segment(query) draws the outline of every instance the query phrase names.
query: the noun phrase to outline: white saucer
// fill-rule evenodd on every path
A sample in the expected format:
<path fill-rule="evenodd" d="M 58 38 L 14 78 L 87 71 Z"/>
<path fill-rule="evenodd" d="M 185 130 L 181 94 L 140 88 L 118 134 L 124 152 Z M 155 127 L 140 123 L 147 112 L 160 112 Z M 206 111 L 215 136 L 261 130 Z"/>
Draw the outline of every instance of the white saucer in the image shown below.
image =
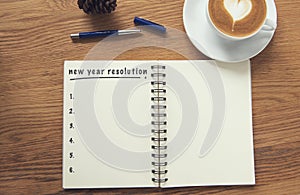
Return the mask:
<path fill-rule="evenodd" d="M 269 43 L 273 36 L 275 31 L 261 31 L 253 37 L 245 40 L 239 41 L 230 41 L 220 37 L 212 28 L 211 24 L 208 23 L 206 12 L 207 0 L 185 0 L 183 12 L 183 21 L 186 32 L 189 38 L 196 48 L 200 51 L 205 55 L 213 59 L 226 62 L 237 62 L 246 60 L 255 56 L 261 52 Z M 267 17 L 277 23 L 277 15 L 276 8 L 274 0 L 267 0 L 268 5 L 270 9 L 269 9 Z"/>

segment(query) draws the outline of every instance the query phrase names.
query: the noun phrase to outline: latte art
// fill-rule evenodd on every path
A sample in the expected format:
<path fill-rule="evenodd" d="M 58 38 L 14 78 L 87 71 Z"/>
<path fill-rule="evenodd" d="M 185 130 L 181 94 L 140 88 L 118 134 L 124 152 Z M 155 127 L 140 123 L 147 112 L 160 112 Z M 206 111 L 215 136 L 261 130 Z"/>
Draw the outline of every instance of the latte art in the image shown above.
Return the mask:
<path fill-rule="evenodd" d="M 231 16 L 233 20 L 232 29 L 233 32 L 234 30 L 234 28 L 235 22 L 244 18 L 251 12 L 252 6 L 251 0 L 224 0 L 224 6 L 225 8 Z"/>
<path fill-rule="evenodd" d="M 230 36 L 239 37 L 246 37 L 258 31 L 265 21 L 266 17 L 267 9 L 266 4 L 266 0 L 209 0 L 208 5 L 208 10 L 210 19 L 215 27 L 220 31 Z"/>

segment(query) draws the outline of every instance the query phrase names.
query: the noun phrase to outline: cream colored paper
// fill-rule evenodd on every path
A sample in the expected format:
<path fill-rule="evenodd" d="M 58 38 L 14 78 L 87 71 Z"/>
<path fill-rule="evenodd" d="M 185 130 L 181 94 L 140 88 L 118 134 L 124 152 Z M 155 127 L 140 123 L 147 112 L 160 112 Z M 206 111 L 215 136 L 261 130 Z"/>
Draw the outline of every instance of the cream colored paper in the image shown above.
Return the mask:
<path fill-rule="evenodd" d="M 66 61 L 64 69 L 64 93 L 63 188 L 107 188 L 130 187 L 159 187 L 152 180 L 153 176 L 151 163 L 154 159 L 152 158 L 151 141 L 151 96 L 151 65 L 158 65 L 165 66 L 167 96 L 167 127 L 168 147 L 166 160 L 168 173 L 163 176 L 169 179 L 162 187 L 196 186 L 213 185 L 242 185 L 255 183 L 252 128 L 250 61 L 234 64 L 226 64 L 210 60 L 206 61 Z"/>

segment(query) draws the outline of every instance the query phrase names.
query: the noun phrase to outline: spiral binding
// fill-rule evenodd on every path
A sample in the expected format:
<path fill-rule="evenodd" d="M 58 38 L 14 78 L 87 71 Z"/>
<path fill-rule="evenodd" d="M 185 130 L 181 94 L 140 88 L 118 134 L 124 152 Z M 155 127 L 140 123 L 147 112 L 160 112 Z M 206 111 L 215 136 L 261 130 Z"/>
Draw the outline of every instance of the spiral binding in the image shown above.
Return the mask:
<path fill-rule="evenodd" d="M 151 115 L 152 119 L 151 123 L 153 127 L 151 131 L 153 136 L 152 135 L 151 141 L 154 143 L 151 147 L 153 150 L 152 156 L 153 160 L 152 164 L 153 168 L 152 172 L 153 176 L 152 181 L 158 184 L 159 187 L 164 183 L 168 181 L 168 178 L 165 177 L 168 171 L 166 168 L 167 164 L 166 160 L 167 154 L 166 152 L 167 148 L 167 136 L 166 138 L 167 131 L 166 127 L 167 123 L 166 119 L 167 115 L 166 110 L 167 106 L 166 105 L 167 98 L 166 97 L 166 81 L 164 81 L 166 75 L 164 72 L 166 67 L 162 65 L 152 65 L 151 68 L 153 72 L 151 75 L 153 81 L 151 81 L 152 88 L 151 91 L 152 95 L 151 100 L 153 104 L 151 106 L 152 111 Z"/>

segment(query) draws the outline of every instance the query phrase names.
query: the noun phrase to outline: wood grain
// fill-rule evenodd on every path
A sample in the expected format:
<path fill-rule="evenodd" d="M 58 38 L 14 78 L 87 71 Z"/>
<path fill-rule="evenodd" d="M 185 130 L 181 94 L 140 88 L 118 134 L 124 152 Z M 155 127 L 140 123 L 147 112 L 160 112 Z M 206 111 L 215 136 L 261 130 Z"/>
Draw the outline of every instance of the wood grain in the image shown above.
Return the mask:
<path fill-rule="evenodd" d="M 118 8 L 113 14 L 104 16 L 88 16 L 78 9 L 76 1 L 42 0 L 0 0 L 0 23 L 0 113 L 0 194 L 142 194 L 250 194 L 300 194 L 300 119 L 300 58 L 299 24 L 300 0 L 276 0 L 278 15 L 278 28 L 270 45 L 260 54 L 251 60 L 252 64 L 253 115 L 254 131 L 256 175 L 257 185 L 251 186 L 204 187 L 164 189 L 115 189 L 93 190 L 73 190 L 63 191 L 62 186 L 62 122 L 63 64 L 64 60 L 82 60 L 91 48 L 95 46 L 101 39 L 77 42 L 72 42 L 69 37 L 69 33 L 107 29 L 111 28 L 124 29 L 133 27 L 132 19 L 135 15 L 150 19 L 169 27 L 184 31 L 182 20 L 182 11 L 184 0 L 165 1 L 143 0 L 138 1 L 130 0 L 118 0 Z M 123 53 L 117 59 L 184 59 L 184 57 L 174 52 L 159 48 L 139 48 Z"/>

